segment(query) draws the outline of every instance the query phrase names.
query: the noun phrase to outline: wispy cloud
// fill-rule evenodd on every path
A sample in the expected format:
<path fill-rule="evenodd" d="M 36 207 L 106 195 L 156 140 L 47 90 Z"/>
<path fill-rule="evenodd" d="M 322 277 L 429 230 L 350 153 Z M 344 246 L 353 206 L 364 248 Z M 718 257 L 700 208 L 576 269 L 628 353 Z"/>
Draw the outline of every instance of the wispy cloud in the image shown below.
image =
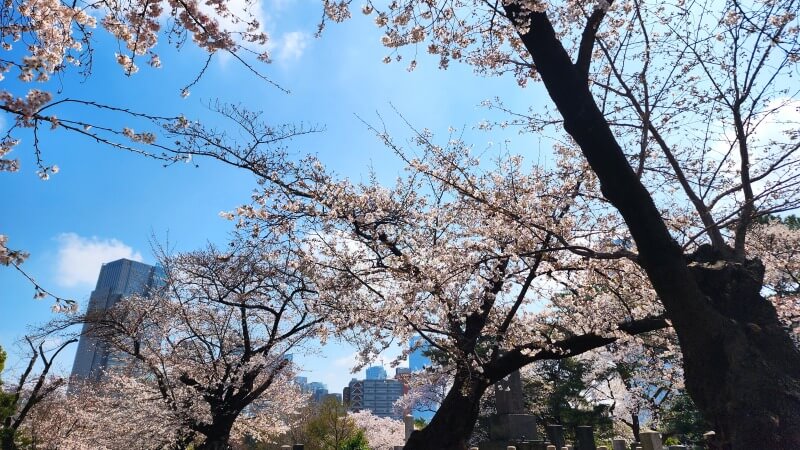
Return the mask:
<path fill-rule="evenodd" d="M 332 363 L 333 366 L 339 368 L 351 369 L 357 365 L 358 352 L 353 352 L 347 355 L 334 359 Z"/>
<path fill-rule="evenodd" d="M 107 239 L 96 237 L 82 237 L 75 233 L 62 233 L 56 239 L 59 246 L 58 251 L 56 273 L 56 282 L 63 287 L 92 286 L 96 281 L 102 264 L 122 258 L 138 261 L 142 261 L 142 255 L 129 246 L 114 238 Z"/>
<path fill-rule="evenodd" d="M 283 34 L 278 40 L 274 51 L 275 59 L 277 62 L 285 64 L 299 60 L 302 56 L 308 44 L 310 39 L 308 34 L 300 31 L 294 31 Z"/>

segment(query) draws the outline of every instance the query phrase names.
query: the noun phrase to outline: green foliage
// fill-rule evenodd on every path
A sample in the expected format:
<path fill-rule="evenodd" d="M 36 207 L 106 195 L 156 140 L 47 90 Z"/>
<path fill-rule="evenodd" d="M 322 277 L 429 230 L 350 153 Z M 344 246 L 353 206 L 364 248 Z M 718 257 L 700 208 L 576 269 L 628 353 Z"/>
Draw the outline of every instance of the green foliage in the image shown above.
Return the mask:
<path fill-rule="evenodd" d="M 674 395 L 667 402 L 663 410 L 661 418 L 661 430 L 664 435 L 673 438 L 678 441 L 677 443 L 703 443 L 703 433 L 712 428 L 705 421 L 695 405 L 689 395 L 682 391 Z"/>
<path fill-rule="evenodd" d="M 791 229 L 796 230 L 800 229 L 800 217 L 793 214 L 783 217 L 773 215 L 761 216 L 755 221 L 760 224 L 766 224 L 772 222 L 777 222 L 781 223 Z"/>
<path fill-rule="evenodd" d="M 580 425 L 588 425 L 593 426 L 596 439 L 609 439 L 613 437 L 613 423 L 606 405 L 597 405 L 587 400 L 585 394 L 589 387 L 583 379 L 591 369 L 590 365 L 574 358 L 545 362 L 539 367 L 541 380 L 524 380 L 523 388 L 527 407 L 537 415 L 538 423 L 542 426 L 549 424 L 559 424 L 563 426 L 567 439 L 574 439 L 573 435 L 575 428 Z"/>
<path fill-rule="evenodd" d="M 0 381 L 0 424 L 3 424 L 7 418 L 14 414 L 16 408 L 14 396 L 2 390 L 3 383 L 1 378 Z M 0 346 L 0 374 L 2 374 L 7 356 L 6 352 Z"/>
<path fill-rule="evenodd" d="M 428 423 L 424 418 L 415 418 L 414 421 L 414 425 L 416 430 L 420 430 L 426 427 Z"/>
<path fill-rule="evenodd" d="M 304 425 L 301 434 L 305 439 L 304 445 L 307 450 L 343 450 L 346 443 L 359 443 L 355 438 L 360 430 L 356 427 L 355 423 L 346 416 L 346 408 L 334 398 L 327 398 L 319 405 L 314 408 L 313 414 Z M 355 450 L 361 447 L 347 447 Z"/>
<path fill-rule="evenodd" d="M 363 430 L 357 430 L 354 435 L 344 440 L 338 450 L 370 450 L 367 439 L 364 434 Z"/>

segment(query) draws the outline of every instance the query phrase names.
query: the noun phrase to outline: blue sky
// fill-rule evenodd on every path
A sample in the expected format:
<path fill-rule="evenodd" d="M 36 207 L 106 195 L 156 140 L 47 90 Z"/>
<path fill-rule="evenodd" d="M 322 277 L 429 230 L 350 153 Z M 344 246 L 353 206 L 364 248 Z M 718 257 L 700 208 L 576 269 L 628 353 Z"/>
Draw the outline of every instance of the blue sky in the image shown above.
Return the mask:
<path fill-rule="evenodd" d="M 489 148 L 487 143 L 513 139 L 513 148 L 534 156 L 529 147 L 537 145 L 530 137 L 518 136 L 514 130 L 479 132 L 472 127 L 493 114 L 478 103 L 500 95 L 508 107 L 521 111 L 547 100 L 540 87 L 519 88 L 512 77 L 484 78 L 474 75 L 468 67 L 454 64 L 447 72 L 437 69 L 437 61 L 420 54 L 418 68 L 409 74 L 404 63 L 382 64 L 386 51 L 380 44 L 380 32 L 369 19 L 359 14 L 344 24 L 329 24 L 319 40 L 313 37 L 322 10 L 319 1 L 278 0 L 262 3 L 264 28 L 272 35 L 274 62 L 263 69 L 275 82 L 292 91 L 288 95 L 251 75 L 230 58 L 215 58 L 204 78 L 184 100 L 178 91 L 193 78 L 204 62 L 204 53 L 187 46 L 178 55 L 166 45 L 160 45 L 163 69 L 143 68 L 132 77 L 126 77 L 113 60 L 117 46 L 102 29 L 97 31 L 94 73 L 86 82 L 70 74 L 43 87 L 51 90 L 62 89 L 65 96 L 95 100 L 158 114 L 183 115 L 207 121 L 218 120 L 203 105 L 216 99 L 264 111 L 266 119 L 275 123 L 305 123 L 324 127 L 324 132 L 294 140 L 289 147 L 294 154 L 313 153 L 338 173 L 356 180 L 365 179 L 371 166 L 386 181 L 402 171 L 397 159 L 375 139 L 357 116 L 376 123 L 378 111 L 394 133 L 401 137 L 411 134 L 393 110 L 393 106 L 417 127 L 426 127 L 446 137 L 448 127 L 464 128 L 477 149 Z M 217 214 L 246 202 L 256 183 L 249 174 L 208 160 L 162 168 L 159 162 L 109 148 L 63 132 L 45 132 L 42 138 L 45 160 L 62 169 L 48 181 L 38 180 L 29 136 L 9 155 L 20 159 L 22 167 L 17 174 L 0 173 L 0 192 L 5 193 L 0 212 L 0 234 L 8 234 L 10 247 L 24 249 L 32 254 L 23 267 L 41 283 L 59 295 L 77 299 L 83 308 L 95 283 L 101 263 L 124 257 L 153 262 L 149 241 L 152 234 L 161 241 L 167 237 L 177 250 L 190 250 L 208 242 L 223 243 L 232 226 Z M 41 323 L 52 317 L 50 300 L 32 300 L 33 288 L 11 268 L 0 267 L 0 345 L 12 353 L 8 366 L 18 365 L 13 343 L 25 334 L 26 326 Z M 340 391 L 349 379 L 355 350 L 344 344 L 329 344 L 313 356 L 300 358 L 310 380 L 324 381 L 332 391 Z M 0 88 L 20 93 L 21 87 L 9 73 Z M 69 371 L 75 348 L 63 357 L 61 368 Z M 82 112 L 90 120 L 104 120 L 97 112 Z M 0 117 L 0 121 L 9 124 L 11 117 Z"/>

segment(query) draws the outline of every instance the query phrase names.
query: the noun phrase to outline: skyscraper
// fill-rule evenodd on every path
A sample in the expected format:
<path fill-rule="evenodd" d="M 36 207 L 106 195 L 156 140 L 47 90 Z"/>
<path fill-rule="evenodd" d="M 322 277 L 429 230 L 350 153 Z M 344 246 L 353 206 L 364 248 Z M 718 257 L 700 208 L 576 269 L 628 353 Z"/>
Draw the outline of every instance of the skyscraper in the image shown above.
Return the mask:
<path fill-rule="evenodd" d="M 381 417 L 390 417 L 396 419 L 401 419 L 403 414 L 394 410 L 394 403 L 408 390 L 401 381 L 393 379 L 385 379 L 379 379 L 351 380 L 346 391 L 348 410 L 355 412 L 365 410 L 369 410 L 375 415 Z"/>
<path fill-rule="evenodd" d="M 381 366 L 373 366 L 366 369 L 366 380 L 383 380 L 387 379 L 387 373 L 385 369 Z"/>
<path fill-rule="evenodd" d="M 126 259 L 121 259 L 103 265 L 101 269 L 95 289 L 90 296 L 87 313 L 103 311 L 112 307 L 123 298 L 133 295 L 147 295 L 163 281 L 163 271 L 158 267 Z M 114 365 L 116 361 L 107 344 L 87 333 L 87 326 L 85 323 L 79 342 L 72 370 L 72 379 L 79 381 L 96 381 L 100 379 L 105 368 Z"/>

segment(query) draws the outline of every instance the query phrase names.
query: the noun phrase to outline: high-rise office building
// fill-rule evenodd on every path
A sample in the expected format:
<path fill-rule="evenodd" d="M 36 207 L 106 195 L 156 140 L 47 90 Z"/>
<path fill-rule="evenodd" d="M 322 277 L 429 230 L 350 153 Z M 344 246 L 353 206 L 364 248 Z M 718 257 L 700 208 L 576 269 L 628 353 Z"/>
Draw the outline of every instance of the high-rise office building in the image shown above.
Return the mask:
<path fill-rule="evenodd" d="M 90 297 L 87 312 L 101 312 L 112 307 L 123 298 L 133 295 L 148 295 L 163 282 L 163 272 L 161 268 L 126 259 L 122 259 L 102 265 L 97 284 Z M 87 325 L 85 325 L 80 337 L 72 371 L 72 379 L 79 381 L 98 381 L 102 376 L 103 370 L 121 362 L 113 353 L 106 343 L 87 333 Z"/>
<path fill-rule="evenodd" d="M 380 380 L 387 379 L 387 373 L 385 369 L 381 366 L 373 366 L 366 369 L 366 380 Z"/>
<path fill-rule="evenodd" d="M 321 382 L 310 382 L 306 384 L 308 391 L 308 392 L 312 393 L 323 390 L 327 392 L 327 385 Z"/>
<path fill-rule="evenodd" d="M 348 410 L 355 412 L 365 410 L 371 411 L 373 415 L 381 417 L 390 417 L 396 419 L 402 419 L 403 414 L 399 413 L 394 410 L 394 404 L 401 396 L 407 392 L 407 388 L 401 381 L 393 379 L 370 379 L 360 380 L 352 379 L 349 384 L 346 392 Z"/>

